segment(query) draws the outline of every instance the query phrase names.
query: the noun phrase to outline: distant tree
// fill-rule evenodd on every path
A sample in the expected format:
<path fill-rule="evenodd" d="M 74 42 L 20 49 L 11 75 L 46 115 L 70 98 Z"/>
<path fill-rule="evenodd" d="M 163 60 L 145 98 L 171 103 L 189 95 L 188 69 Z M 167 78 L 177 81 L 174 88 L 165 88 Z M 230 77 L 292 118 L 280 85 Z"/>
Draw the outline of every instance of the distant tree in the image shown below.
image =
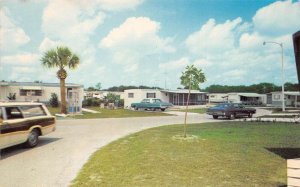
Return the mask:
<path fill-rule="evenodd" d="M 101 83 L 100 82 L 96 84 L 95 87 L 99 92 L 101 89 Z"/>
<path fill-rule="evenodd" d="M 253 92 L 262 94 L 263 93 L 268 93 L 281 90 L 281 87 L 276 85 L 272 83 L 258 83 L 260 84 L 255 84 L 247 86 L 243 85 L 234 86 L 222 85 L 211 85 L 205 88 L 203 91 L 213 93 L 220 93 L 239 92 Z M 286 82 L 285 87 L 287 88 L 289 87 L 290 89 L 290 85 L 287 83 Z M 291 85 L 295 86 L 294 85 L 294 84 Z M 294 87 L 292 89 L 293 91 Z"/>
<path fill-rule="evenodd" d="M 92 87 L 89 87 L 85 90 L 88 91 L 96 91 L 97 89 L 91 86 Z"/>
<path fill-rule="evenodd" d="M 104 99 L 109 103 L 115 103 L 119 102 L 120 98 L 120 96 L 113 93 L 108 93 L 106 97 Z"/>
<path fill-rule="evenodd" d="M 49 101 L 49 105 L 52 107 L 58 107 L 59 105 L 58 97 L 56 93 L 51 93 L 51 97 Z"/>
<path fill-rule="evenodd" d="M 202 71 L 202 69 L 199 69 L 197 68 L 193 65 L 186 67 L 184 72 L 182 72 L 182 76 L 180 77 L 181 81 L 181 85 L 185 86 L 183 87 L 188 87 L 189 91 L 187 101 L 185 114 L 184 127 L 184 138 L 186 138 L 186 124 L 187 114 L 189 103 L 191 89 L 194 89 L 199 90 L 199 84 L 205 82 L 206 80 L 205 75 Z"/>
<path fill-rule="evenodd" d="M 151 87 L 142 85 L 138 86 L 126 86 L 122 85 L 120 86 L 114 86 L 104 90 L 111 91 L 116 91 L 123 92 L 124 90 L 131 89 L 162 89 L 158 87 Z"/>
<path fill-rule="evenodd" d="M 286 82 L 285 85 L 285 90 L 288 91 L 299 91 L 300 89 L 300 85 L 295 83 L 295 84 L 288 82 Z"/>

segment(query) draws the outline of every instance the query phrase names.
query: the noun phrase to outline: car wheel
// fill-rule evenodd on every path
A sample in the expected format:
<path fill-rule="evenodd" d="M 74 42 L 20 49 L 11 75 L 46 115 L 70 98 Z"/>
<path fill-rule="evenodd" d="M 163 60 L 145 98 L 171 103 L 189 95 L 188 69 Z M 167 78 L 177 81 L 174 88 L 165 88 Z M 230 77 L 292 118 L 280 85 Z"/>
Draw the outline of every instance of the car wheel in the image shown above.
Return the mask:
<path fill-rule="evenodd" d="M 213 115 L 213 119 L 218 119 L 218 116 L 217 115 Z"/>
<path fill-rule="evenodd" d="M 161 108 L 161 111 L 165 111 L 165 108 Z"/>
<path fill-rule="evenodd" d="M 134 107 L 134 110 L 138 110 L 139 108 L 138 107 Z"/>
<path fill-rule="evenodd" d="M 231 115 L 230 113 L 229 119 L 234 120 L 236 116 L 235 115 L 233 112 Z"/>
<path fill-rule="evenodd" d="M 26 146 L 30 148 L 34 147 L 38 144 L 39 140 L 39 133 L 37 129 L 33 129 L 30 133 L 27 140 L 26 145 Z"/>
<path fill-rule="evenodd" d="M 248 116 L 250 118 L 252 118 L 253 114 L 251 113 L 249 113 Z"/>

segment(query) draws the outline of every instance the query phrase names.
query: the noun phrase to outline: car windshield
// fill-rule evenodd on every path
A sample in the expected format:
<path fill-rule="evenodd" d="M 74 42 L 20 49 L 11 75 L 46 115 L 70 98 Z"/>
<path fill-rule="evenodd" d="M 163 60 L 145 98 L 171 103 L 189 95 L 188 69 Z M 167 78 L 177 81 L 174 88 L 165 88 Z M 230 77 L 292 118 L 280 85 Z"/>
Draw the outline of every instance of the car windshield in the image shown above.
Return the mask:
<path fill-rule="evenodd" d="M 216 106 L 218 108 L 226 108 L 232 106 L 229 104 L 221 104 Z"/>
<path fill-rule="evenodd" d="M 148 99 L 144 99 L 143 98 L 142 103 L 149 103 L 151 101 Z"/>
<path fill-rule="evenodd" d="M 234 104 L 234 107 L 237 108 L 243 108 L 245 107 L 241 104 Z"/>

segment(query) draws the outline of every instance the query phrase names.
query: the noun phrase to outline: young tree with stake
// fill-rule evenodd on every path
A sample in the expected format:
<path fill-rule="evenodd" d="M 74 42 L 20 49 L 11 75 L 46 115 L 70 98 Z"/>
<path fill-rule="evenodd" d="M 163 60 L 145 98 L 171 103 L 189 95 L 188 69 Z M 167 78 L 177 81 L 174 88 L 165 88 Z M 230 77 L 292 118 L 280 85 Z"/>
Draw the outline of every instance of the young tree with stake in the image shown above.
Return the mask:
<path fill-rule="evenodd" d="M 191 89 L 198 90 L 200 89 L 199 84 L 205 82 L 206 80 L 205 75 L 199 67 L 199 69 L 193 65 L 186 67 L 184 72 L 182 72 L 182 76 L 180 77 L 181 81 L 181 85 L 182 85 L 189 88 L 188 98 L 187 99 L 185 115 L 184 124 L 184 138 L 186 138 L 186 129 L 187 125 L 186 122 L 187 118 L 187 114 L 189 103 Z"/>

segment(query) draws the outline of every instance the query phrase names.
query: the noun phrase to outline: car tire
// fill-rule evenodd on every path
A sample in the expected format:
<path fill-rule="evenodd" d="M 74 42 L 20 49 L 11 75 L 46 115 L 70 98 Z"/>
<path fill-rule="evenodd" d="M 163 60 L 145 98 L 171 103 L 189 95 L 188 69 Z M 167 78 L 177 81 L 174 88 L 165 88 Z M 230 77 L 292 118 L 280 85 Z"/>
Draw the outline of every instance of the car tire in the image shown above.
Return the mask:
<path fill-rule="evenodd" d="M 218 116 L 217 115 L 213 115 L 213 119 L 218 119 Z"/>
<path fill-rule="evenodd" d="M 234 113 L 232 113 L 231 115 L 230 113 L 229 119 L 234 120 L 236 117 Z"/>
<path fill-rule="evenodd" d="M 38 130 L 37 129 L 33 129 L 29 134 L 28 138 L 26 142 L 26 147 L 30 148 L 34 147 L 38 144 L 39 140 L 39 136 L 40 134 Z"/>
<path fill-rule="evenodd" d="M 251 113 L 249 113 L 248 116 L 248 118 L 252 118 L 253 114 Z"/>
<path fill-rule="evenodd" d="M 134 110 L 138 111 L 136 110 L 140 109 L 138 107 L 134 107 Z"/>
<path fill-rule="evenodd" d="M 161 111 L 165 111 L 165 108 L 161 108 Z"/>

